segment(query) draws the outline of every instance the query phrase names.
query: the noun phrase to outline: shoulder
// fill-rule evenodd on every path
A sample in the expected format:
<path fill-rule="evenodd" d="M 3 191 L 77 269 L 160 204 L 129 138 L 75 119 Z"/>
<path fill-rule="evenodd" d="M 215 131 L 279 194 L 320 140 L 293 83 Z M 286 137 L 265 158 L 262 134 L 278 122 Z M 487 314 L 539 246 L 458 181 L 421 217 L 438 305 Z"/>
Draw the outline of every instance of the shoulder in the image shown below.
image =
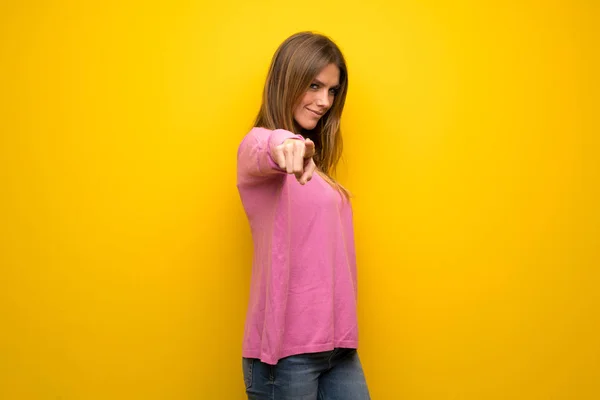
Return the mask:
<path fill-rule="evenodd" d="M 247 134 L 246 136 L 250 135 L 253 136 L 268 136 L 274 131 L 269 129 L 261 127 L 253 127 Z"/>
<path fill-rule="evenodd" d="M 259 127 L 253 127 L 250 131 L 245 134 L 241 141 L 241 145 L 249 141 L 252 143 L 260 142 L 265 140 L 269 138 L 269 137 L 273 131 L 265 128 Z"/>
<path fill-rule="evenodd" d="M 257 145 L 260 142 L 260 138 L 266 136 L 268 137 L 268 133 L 266 129 L 258 127 L 253 127 L 249 132 L 245 133 L 240 142 L 238 148 L 238 153 L 244 147 Z"/>
<path fill-rule="evenodd" d="M 243 138 L 240 145 L 243 145 L 244 143 L 251 144 L 266 144 L 272 141 L 277 143 L 281 142 L 285 139 L 293 137 L 301 138 L 301 136 L 297 135 L 292 132 L 282 129 L 275 129 L 273 130 L 261 127 L 253 127 Z"/>

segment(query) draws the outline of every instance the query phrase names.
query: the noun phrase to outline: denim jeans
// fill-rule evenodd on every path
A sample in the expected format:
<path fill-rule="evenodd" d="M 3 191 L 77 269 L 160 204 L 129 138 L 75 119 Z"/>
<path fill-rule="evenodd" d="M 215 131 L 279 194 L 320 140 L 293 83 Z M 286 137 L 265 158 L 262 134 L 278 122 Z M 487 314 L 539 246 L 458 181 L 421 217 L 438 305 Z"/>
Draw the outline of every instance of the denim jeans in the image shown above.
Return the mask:
<path fill-rule="evenodd" d="M 331 351 L 301 354 L 283 358 L 275 365 L 266 364 L 257 359 L 242 358 L 244 382 L 249 400 L 366 400 L 370 398 L 361 364 L 356 349 L 337 348 Z"/>

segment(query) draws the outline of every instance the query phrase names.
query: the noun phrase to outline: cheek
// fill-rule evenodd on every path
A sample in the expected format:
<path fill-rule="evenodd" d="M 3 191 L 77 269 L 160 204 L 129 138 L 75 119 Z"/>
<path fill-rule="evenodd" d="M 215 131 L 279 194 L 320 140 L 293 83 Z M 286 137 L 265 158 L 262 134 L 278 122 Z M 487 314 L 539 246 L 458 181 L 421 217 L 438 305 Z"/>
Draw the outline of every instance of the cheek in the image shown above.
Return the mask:
<path fill-rule="evenodd" d="M 310 93 L 306 93 L 302 98 L 295 109 L 294 112 L 295 115 L 300 115 L 308 104 L 310 104 Z"/>
<path fill-rule="evenodd" d="M 294 113 L 294 117 L 299 117 L 301 115 L 303 108 L 303 103 L 301 103 L 295 108 Z"/>
<path fill-rule="evenodd" d="M 303 107 L 312 103 L 313 99 L 312 100 L 313 94 L 310 92 L 306 92 L 301 101 L 300 106 Z"/>

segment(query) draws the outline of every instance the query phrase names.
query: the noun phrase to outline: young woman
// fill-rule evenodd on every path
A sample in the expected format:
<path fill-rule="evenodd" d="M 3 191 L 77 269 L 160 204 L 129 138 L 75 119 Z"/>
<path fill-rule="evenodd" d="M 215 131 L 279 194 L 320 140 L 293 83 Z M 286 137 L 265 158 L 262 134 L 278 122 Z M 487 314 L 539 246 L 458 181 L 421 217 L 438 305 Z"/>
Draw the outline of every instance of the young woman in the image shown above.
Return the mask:
<path fill-rule="evenodd" d="M 352 213 L 348 192 L 332 176 L 342 151 L 340 123 L 348 86 L 348 76 L 344 58 L 338 47 L 326 36 L 303 31 L 286 39 L 277 50 L 273 58 L 264 89 L 262 105 L 252 130 L 245 136 L 238 150 L 237 186 L 252 231 L 254 250 L 251 285 L 243 345 L 243 372 L 246 391 L 250 400 L 359 400 L 370 399 L 357 351 L 358 337 L 356 306 L 357 285 Z"/>

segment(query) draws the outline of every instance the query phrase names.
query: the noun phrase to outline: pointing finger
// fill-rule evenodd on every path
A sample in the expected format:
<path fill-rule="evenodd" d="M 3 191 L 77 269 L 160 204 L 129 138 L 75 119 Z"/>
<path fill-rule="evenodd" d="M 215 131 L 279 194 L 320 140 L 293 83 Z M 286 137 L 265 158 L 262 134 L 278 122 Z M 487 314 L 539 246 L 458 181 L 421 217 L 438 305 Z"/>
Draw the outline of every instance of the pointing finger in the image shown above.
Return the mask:
<path fill-rule="evenodd" d="M 296 141 L 294 144 L 294 150 L 293 161 L 294 173 L 297 179 L 301 178 L 304 168 L 304 162 L 305 144 L 301 141 Z"/>
<path fill-rule="evenodd" d="M 309 139 L 306 139 L 304 143 L 305 144 L 305 148 L 304 157 L 306 159 L 314 156 L 315 152 L 315 145 L 313 141 Z"/>
<path fill-rule="evenodd" d="M 316 169 L 316 166 L 312 158 L 307 161 L 307 162 L 304 168 L 304 172 L 300 178 L 299 183 L 303 185 L 305 184 L 312 179 L 312 177 Z"/>

